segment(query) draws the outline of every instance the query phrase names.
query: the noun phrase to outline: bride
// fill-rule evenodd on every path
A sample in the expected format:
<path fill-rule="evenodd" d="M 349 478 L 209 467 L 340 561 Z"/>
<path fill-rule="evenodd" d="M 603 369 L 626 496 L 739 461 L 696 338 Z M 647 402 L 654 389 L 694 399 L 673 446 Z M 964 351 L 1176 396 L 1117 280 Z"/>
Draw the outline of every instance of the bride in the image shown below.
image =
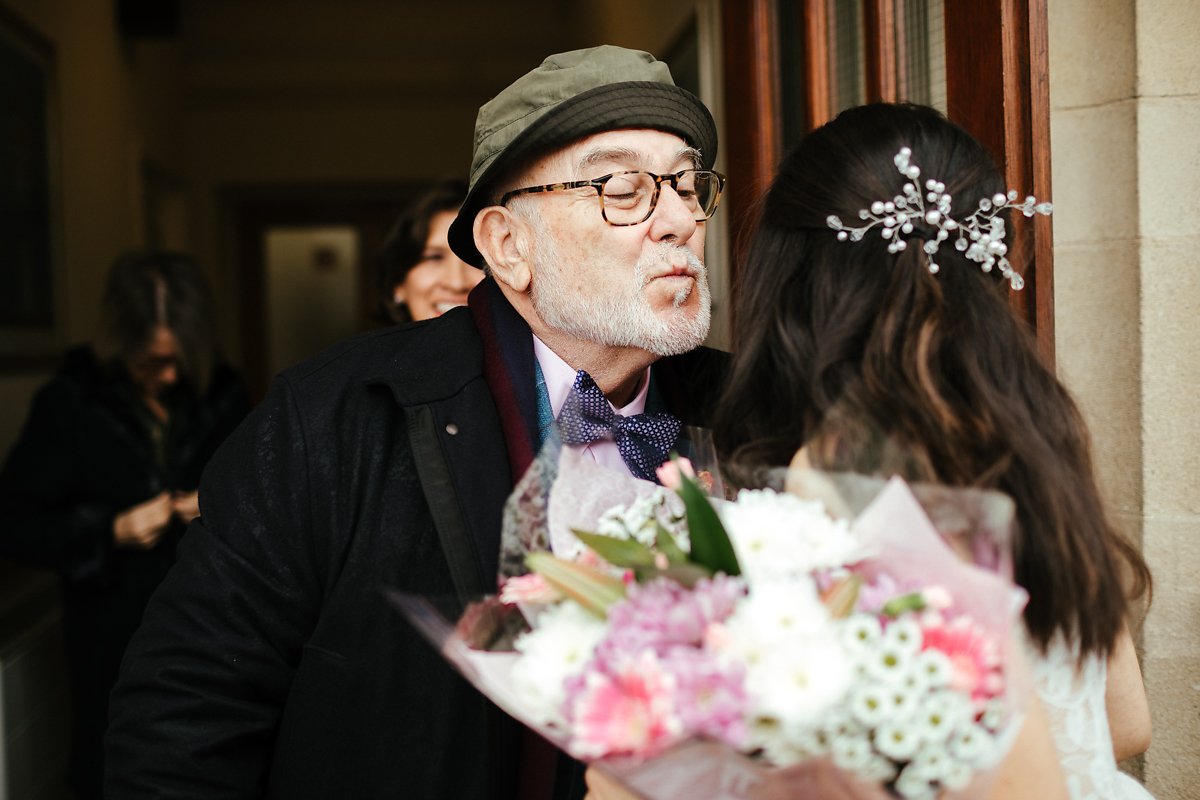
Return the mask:
<path fill-rule="evenodd" d="M 1151 577 L 1139 552 L 1120 535 L 1106 514 L 1092 467 L 1086 426 L 1067 391 L 1040 359 L 1030 332 L 1008 307 L 1008 292 L 1023 283 L 1007 262 L 1002 213 L 1050 213 L 1050 206 L 1007 193 L 991 157 L 972 137 L 931 108 L 878 104 L 849 110 L 806 137 L 785 160 L 763 206 L 761 222 L 742 270 L 733 367 L 713 434 L 726 463 L 748 467 L 788 463 L 799 449 L 818 468 L 882 474 L 1006 492 L 1016 501 L 1015 578 L 1031 598 L 1024 613 L 1028 657 L 1072 800 L 1150 798 L 1144 787 L 1117 769 L 1117 762 L 1146 750 L 1150 736 L 1149 712 L 1128 624 L 1136 599 L 1148 591 Z"/>

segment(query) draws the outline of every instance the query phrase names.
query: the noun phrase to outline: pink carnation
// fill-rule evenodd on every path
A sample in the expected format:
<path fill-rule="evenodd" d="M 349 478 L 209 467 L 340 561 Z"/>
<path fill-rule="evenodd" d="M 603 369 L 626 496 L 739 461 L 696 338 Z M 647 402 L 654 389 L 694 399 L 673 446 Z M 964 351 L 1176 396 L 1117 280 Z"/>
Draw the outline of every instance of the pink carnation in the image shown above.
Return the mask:
<path fill-rule="evenodd" d="M 693 648 L 674 648 L 662 661 L 664 668 L 674 676 L 677 683 L 675 705 L 686 734 L 705 736 L 724 742 L 737 749 L 744 749 L 749 743 L 749 731 L 745 721 L 749 708 L 749 700 L 744 683 L 744 665 L 717 658 L 714 654 Z"/>
<path fill-rule="evenodd" d="M 683 726 L 674 711 L 675 678 L 663 668 L 651 652 L 645 651 L 639 657 L 626 660 L 609 673 L 593 670 L 587 673 L 581 689 L 570 704 L 572 734 L 571 750 L 582 758 L 595 758 L 624 753 L 648 756 L 662 751 L 682 738 Z"/>

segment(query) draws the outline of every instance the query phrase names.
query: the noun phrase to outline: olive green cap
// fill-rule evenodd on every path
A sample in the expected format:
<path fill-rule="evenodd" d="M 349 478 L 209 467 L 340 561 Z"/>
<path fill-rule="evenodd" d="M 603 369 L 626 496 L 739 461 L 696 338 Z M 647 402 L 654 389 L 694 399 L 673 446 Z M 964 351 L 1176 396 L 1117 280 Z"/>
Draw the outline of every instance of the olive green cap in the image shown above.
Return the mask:
<path fill-rule="evenodd" d="M 473 225 L 476 214 L 494 201 L 492 184 L 519 160 L 561 147 L 588 135 L 617 129 L 654 129 L 676 134 L 700 151 L 704 168 L 712 168 L 717 152 L 716 126 L 710 112 L 696 96 L 674 84 L 668 66 L 648 53 L 607 45 L 552 55 L 537 68 L 518 79 L 478 110 L 468 195 L 450 229 L 448 238 L 452 250 L 466 262 L 481 267 L 484 260 L 474 244 Z"/>

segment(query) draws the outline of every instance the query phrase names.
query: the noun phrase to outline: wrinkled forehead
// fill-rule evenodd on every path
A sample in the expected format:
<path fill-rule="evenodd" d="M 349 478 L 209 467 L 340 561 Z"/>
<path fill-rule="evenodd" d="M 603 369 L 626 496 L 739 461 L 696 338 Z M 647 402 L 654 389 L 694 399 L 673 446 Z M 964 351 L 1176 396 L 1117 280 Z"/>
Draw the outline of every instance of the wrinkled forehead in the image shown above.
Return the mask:
<path fill-rule="evenodd" d="M 584 179 L 620 170 L 644 170 L 662 174 L 700 166 L 702 154 L 678 135 L 653 129 L 633 129 L 608 131 L 590 135 L 534 159 L 530 163 L 525 177 L 530 180 L 558 181 L 572 179 Z"/>

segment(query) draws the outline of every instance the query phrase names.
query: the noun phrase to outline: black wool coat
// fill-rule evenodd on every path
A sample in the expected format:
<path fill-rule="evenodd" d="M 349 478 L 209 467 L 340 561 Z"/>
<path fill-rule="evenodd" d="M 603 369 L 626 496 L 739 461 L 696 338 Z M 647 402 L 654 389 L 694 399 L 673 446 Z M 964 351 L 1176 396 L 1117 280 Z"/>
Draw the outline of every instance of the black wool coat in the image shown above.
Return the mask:
<path fill-rule="evenodd" d="M 89 347 L 69 350 L 58 373 L 36 393 L 30 413 L 0 472 L 0 555 L 57 572 L 61 578 L 62 609 L 72 697 L 73 741 L 71 781 L 79 797 L 99 797 L 102 739 L 107 717 L 109 692 L 115 684 L 122 655 L 139 623 L 148 600 L 173 564 L 184 525 L 175 518 L 154 546 L 148 549 L 115 548 L 112 528 L 114 516 L 167 490 L 189 492 L 197 488 L 203 468 L 222 441 L 250 410 L 247 396 L 237 376 L 227 366 L 217 366 L 202 397 L 181 384 L 163 398 L 172 415 L 161 444 L 154 442 L 143 405 L 125 370 L 99 361 Z"/>
<path fill-rule="evenodd" d="M 462 601 L 494 589 L 501 509 L 514 483 L 499 412 L 484 372 L 484 344 L 470 312 L 462 308 L 435 320 L 360 336 L 280 375 L 262 404 L 219 452 L 205 474 L 201 492 L 202 518 L 189 531 L 180 560 L 149 608 L 113 696 L 107 763 L 109 800 L 132 798 L 414 798 L 478 800 L 512 797 L 517 726 L 476 693 L 386 602 L 386 588 Z M 717 355 L 703 350 L 655 365 L 655 381 L 695 387 L 696 397 L 712 397 L 716 384 L 704 365 Z"/>

